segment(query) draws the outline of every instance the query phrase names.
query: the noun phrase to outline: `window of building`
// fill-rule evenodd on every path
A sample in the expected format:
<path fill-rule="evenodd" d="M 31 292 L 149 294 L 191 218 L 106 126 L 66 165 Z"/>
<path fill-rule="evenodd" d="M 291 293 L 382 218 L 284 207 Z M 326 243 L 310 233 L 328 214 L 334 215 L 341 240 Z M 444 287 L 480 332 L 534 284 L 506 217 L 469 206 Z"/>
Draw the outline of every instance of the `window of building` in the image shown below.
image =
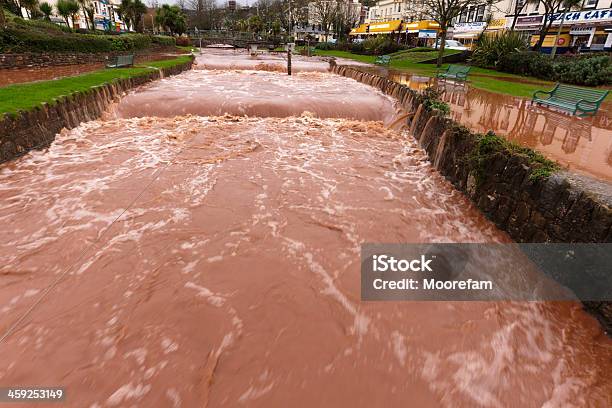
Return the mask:
<path fill-rule="evenodd" d="M 459 19 L 459 23 L 465 23 L 467 20 L 467 11 L 464 11 L 461 15 Z"/>
<path fill-rule="evenodd" d="M 479 5 L 476 12 L 476 19 L 475 21 L 479 22 L 483 22 L 484 20 L 485 9 L 485 5 Z"/>
<path fill-rule="evenodd" d="M 469 10 L 468 20 L 466 21 L 471 22 L 475 21 L 476 9 L 477 8 L 471 7 Z"/>
<path fill-rule="evenodd" d="M 583 7 L 586 8 L 596 8 L 598 4 L 598 0 L 585 0 L 584 3 Z"/>

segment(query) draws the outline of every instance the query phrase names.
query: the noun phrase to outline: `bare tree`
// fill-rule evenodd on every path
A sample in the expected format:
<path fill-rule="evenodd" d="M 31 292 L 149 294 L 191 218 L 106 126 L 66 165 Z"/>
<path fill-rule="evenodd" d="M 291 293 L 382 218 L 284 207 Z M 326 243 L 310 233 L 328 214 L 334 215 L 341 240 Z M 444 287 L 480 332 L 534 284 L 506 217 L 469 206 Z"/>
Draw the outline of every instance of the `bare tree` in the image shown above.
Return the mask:
<path fill-rule="evenodd" d="M 451 22 L 469 8 L 469 7 L 482 5 L 491 4 L 493 0 L 424 0 L 423 3 L 425 7 L 428 11 L 432 19 L 440 25 L 440 30 L 438 35 L 440 45 L 439 48 L 437 63 L 437 68 L 441 65 L 444 52 L 446 35 Z"/>
<path fill-rule="evenodd" d="M 513 6 L 512 15 L 511 15 L 513 19 L 512 24 L 510 30 L 513 31 L 515 27 L 518 17 L 523 11 L 526 5 L 528 4 L 529 0 L 515 0 Z"/>
<path fill-rule="evenodd" d="M 349 1 L 336 1 L 336 10 L 334 16 L 334 26 L 336 35 L 339 39 L 343 39 L 359 20 L 360 14 L 360 3 L 358 7 Z"/>
<path fill-rule="evenodd" d="M 329 34 L 336 16 L 337 8 L 334 0 L 316 0 L 311 3 L 313 14 L 311 18 L 313 21 L 320 25 L 322 31 L 324 32 L 326 41 L 328 40 Z"/>

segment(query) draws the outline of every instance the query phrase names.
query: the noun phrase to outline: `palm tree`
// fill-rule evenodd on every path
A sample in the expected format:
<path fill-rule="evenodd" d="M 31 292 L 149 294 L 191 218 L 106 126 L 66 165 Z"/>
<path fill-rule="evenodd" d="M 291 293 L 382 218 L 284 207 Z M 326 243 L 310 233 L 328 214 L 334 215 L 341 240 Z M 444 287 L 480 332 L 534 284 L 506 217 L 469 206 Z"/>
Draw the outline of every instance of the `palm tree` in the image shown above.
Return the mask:
<path fill-rule="evenodd" d="M 50 17 L 52 13 L 52 7 L 48 2 L 44 2 L 39 5 L 39 7 L 40 11 L 45 15 L 45 19 L 48 21 L 50 21 Z"/>
<path fill-rule="evenodd" d="M 20 0 L 20 5 L 24 8 L 26 9 L 26 13 L 29 19 L 31 19 L 34 13 L 38 6 L 38 0 Z"/>
<path fill-rule="evenodd" d="M 68 27 L 70 27 L 69 18 L 72 18 L 73 24 L 76 15 L 79 11 L 79 5 L 73 0 L 58 0 L 56 7 L 59 15 L 63 17 Z"/>

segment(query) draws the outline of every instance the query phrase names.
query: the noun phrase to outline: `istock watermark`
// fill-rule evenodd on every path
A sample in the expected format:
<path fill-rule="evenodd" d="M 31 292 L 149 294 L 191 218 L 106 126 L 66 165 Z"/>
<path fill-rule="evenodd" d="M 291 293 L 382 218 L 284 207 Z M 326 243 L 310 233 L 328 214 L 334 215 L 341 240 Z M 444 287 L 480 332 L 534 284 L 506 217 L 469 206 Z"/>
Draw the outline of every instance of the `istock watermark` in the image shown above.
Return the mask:
<path fill-rule="evenodd" d="M 361 263 L 361 300 L 479 300 L 504 300 L 527 301 L 550 300 L 573 300 L 612 301 L 612 244 L 366 244 L 362 246 Z"/>

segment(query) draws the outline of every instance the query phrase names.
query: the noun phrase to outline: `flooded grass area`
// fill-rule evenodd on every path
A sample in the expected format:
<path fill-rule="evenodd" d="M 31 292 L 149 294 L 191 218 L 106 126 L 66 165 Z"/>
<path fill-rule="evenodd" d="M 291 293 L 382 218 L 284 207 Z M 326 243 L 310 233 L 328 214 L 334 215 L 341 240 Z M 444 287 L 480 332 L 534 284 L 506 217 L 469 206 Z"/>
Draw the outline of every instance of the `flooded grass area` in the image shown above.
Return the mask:
<path fill-rule="evenodd" d="M 534 105 L 528 100 L 477 89 L 468 84 L 460 85 L 449 82 L 437 82 L 430 77 L 417 75 L 396 71 L 389 71 L 389 78 L 420 92 L 431 85 L 443 92 L 442 100 L 448 104 L 451 110 L 450 118 L 476 131 L 485 133 L 491 131 L 523 146 L 529 147 L 542 153 L 548 158 L 557 162 L 564 168 L 602 180 L 612 182 L 612 103 L 605 102 L 595 117 L 581 118 L 556 110 Z"/>
<path fill-rule="evenodd" d="M 296 57 L 296 75 L 256 67 L 279 64 L 279 57 L 254 56 L 230 50 L 209 50 L 198 56 L 195 70 L 143 86 L 122 98 L 104 117 L 62 132 L 51 146 L 0 166 L 0 277 L 0 335 L 10 331 L 0 347 L 0 378 L 4 383 L 61 384 L 70 392 L 66 406 L 209 406 L 403 406 L 409 401 L 416 406 L 610 406 L 612 343 L 593 318 L 572 302 L 360 302 L 360 245 L 367 242 L 511 242 L 507 235 L 499 230 L 431 166 L 425 153 L 405 128 L 388 128 L 402 113 L 390 97 L 355 81 L 319 70 L 321 61 Z"/>

